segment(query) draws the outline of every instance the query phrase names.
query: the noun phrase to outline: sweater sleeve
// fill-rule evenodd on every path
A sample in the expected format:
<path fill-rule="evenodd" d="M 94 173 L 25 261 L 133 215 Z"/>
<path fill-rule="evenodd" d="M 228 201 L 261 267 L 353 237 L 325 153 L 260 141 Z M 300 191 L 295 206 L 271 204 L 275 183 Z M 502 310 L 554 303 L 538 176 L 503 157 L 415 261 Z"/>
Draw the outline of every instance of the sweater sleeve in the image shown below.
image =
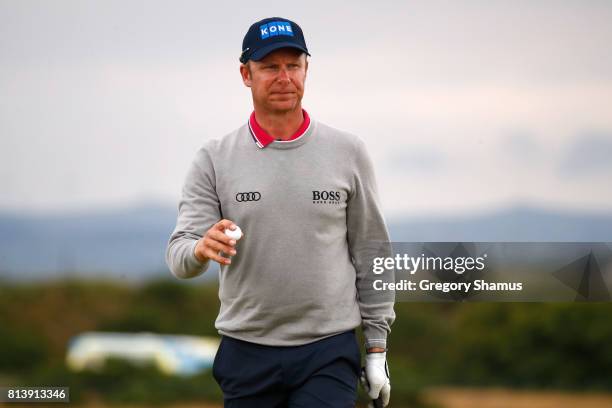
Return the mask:
<path fill-rule="evenodd" d="M 216 191 L 215 174 L 213 164 L 206 149 L 202 148 L 198 152 L 189 169 L 182 190 L 182 196 L 179 203 L 176 227 L 171 235 L 166 248 L 166 262 L 173 274 L 178 278 L 184 279 L 196 277 L 205 272 L 208 268 L 210 261 L 200 262 L 195 256 L 194 250 L 198 241 L 206 232 L 212 226 L 221 219 L 220 203 Z"/>
<path fill-rule="evenodd" d="M 385 272 L 385 276 L 372 274 L 372 266 L 373 256 L 391 256 L 388 231 L 384 221 L 379 200 L 373 166 L 362 140 L 357 139 L 354 160 L 353 190 L 349 195 L 347 213 L 348 244 L 351 257 L 357 273 L 356 281 L 359 306 L 362 319 L 362 326 L 366 343 L 366 348 L 375 347 L 387 348 L 387 337 L 390 332 L 390 327 L 395 318 L 394 305 L 394 293 L 387 291 L 374 291 L 373 286 L 374 279 L 383 279 L 387 281 L 393 281 L 393 271 Z"/>

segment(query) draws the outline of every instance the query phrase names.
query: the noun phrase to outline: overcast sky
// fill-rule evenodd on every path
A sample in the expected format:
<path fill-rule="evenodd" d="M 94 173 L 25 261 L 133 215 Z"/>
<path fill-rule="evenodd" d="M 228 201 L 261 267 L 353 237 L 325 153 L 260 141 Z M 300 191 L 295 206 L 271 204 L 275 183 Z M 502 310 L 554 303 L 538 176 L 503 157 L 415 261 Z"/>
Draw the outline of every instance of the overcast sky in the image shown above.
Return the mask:
<path fill-rule="evenodd" d="M 187 167 L 203 141 L 221 137 L 245 123 L 252 108 L 250 93 L 240 82 L 238 63 L 242 38 L 251 22 L 271 15 L 292 18 L 302 26 L 312 55 L 303 105 L 315 119 L 361 136 L 368 145 L 376 167 L 383 205 L 389 216 L 487 211 L 520 203 L 558 209 L 611 211 L 612 203 L 612 1 L 529 1 L 265 2 L 147 1 L 12 1 L 0 0 L 0 210 L 51 211 L 128 205 L 145 202 L 177 203 Z"/>

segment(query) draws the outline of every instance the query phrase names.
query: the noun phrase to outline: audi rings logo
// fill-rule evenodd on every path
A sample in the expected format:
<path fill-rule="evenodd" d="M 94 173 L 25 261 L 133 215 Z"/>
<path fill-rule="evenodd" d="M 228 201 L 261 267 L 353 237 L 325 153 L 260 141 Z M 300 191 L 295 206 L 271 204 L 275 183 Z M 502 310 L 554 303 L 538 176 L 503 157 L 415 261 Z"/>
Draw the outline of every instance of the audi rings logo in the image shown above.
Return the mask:
<path fill-rule="evenodd" d="M 258 201 L 261 199 L 261 193 L 257 192 L 240 192 L 242 193 L 237 193 L 235 197 L 237 202 L 241 202 Z"/>

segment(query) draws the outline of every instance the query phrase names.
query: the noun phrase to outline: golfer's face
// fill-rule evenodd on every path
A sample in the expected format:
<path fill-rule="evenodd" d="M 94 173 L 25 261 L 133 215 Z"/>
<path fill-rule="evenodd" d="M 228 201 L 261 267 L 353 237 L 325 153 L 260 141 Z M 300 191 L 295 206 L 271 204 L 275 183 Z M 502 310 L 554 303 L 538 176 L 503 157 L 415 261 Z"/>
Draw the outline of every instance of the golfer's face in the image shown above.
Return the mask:
<path fill-rule="evenodd" d="M 299 107 L 304 93 L 304 86 L 307 69 L 306 56 L 301 51 L 291 48 L 283 48 L 270 53 L 260 61 L 251 61 L 250 85 L 255 104 L 271 112 L 283 112 L 292 111 Z"/>

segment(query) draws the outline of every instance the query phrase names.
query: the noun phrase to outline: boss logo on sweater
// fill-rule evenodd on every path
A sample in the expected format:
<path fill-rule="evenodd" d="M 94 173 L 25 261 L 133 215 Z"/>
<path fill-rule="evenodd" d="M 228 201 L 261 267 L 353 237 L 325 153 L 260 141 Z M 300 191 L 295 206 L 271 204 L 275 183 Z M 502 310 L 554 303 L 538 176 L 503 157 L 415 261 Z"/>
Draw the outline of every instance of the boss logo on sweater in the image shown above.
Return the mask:
<path fill-rule="evenodd" d="M 235 198 L 237 202 L 242 202 L 259 201 L 261 198 L 261 193 L 257 192 L 240 192 L 236 194 Z"/>
<path fill-rule="evenodd" d="M 313 204 L 339 204 L 341 199 L 341 195 L 339 191 L 318 191 L 314 190 L 316 191 L 312 191 L 312 196 Z"/>

